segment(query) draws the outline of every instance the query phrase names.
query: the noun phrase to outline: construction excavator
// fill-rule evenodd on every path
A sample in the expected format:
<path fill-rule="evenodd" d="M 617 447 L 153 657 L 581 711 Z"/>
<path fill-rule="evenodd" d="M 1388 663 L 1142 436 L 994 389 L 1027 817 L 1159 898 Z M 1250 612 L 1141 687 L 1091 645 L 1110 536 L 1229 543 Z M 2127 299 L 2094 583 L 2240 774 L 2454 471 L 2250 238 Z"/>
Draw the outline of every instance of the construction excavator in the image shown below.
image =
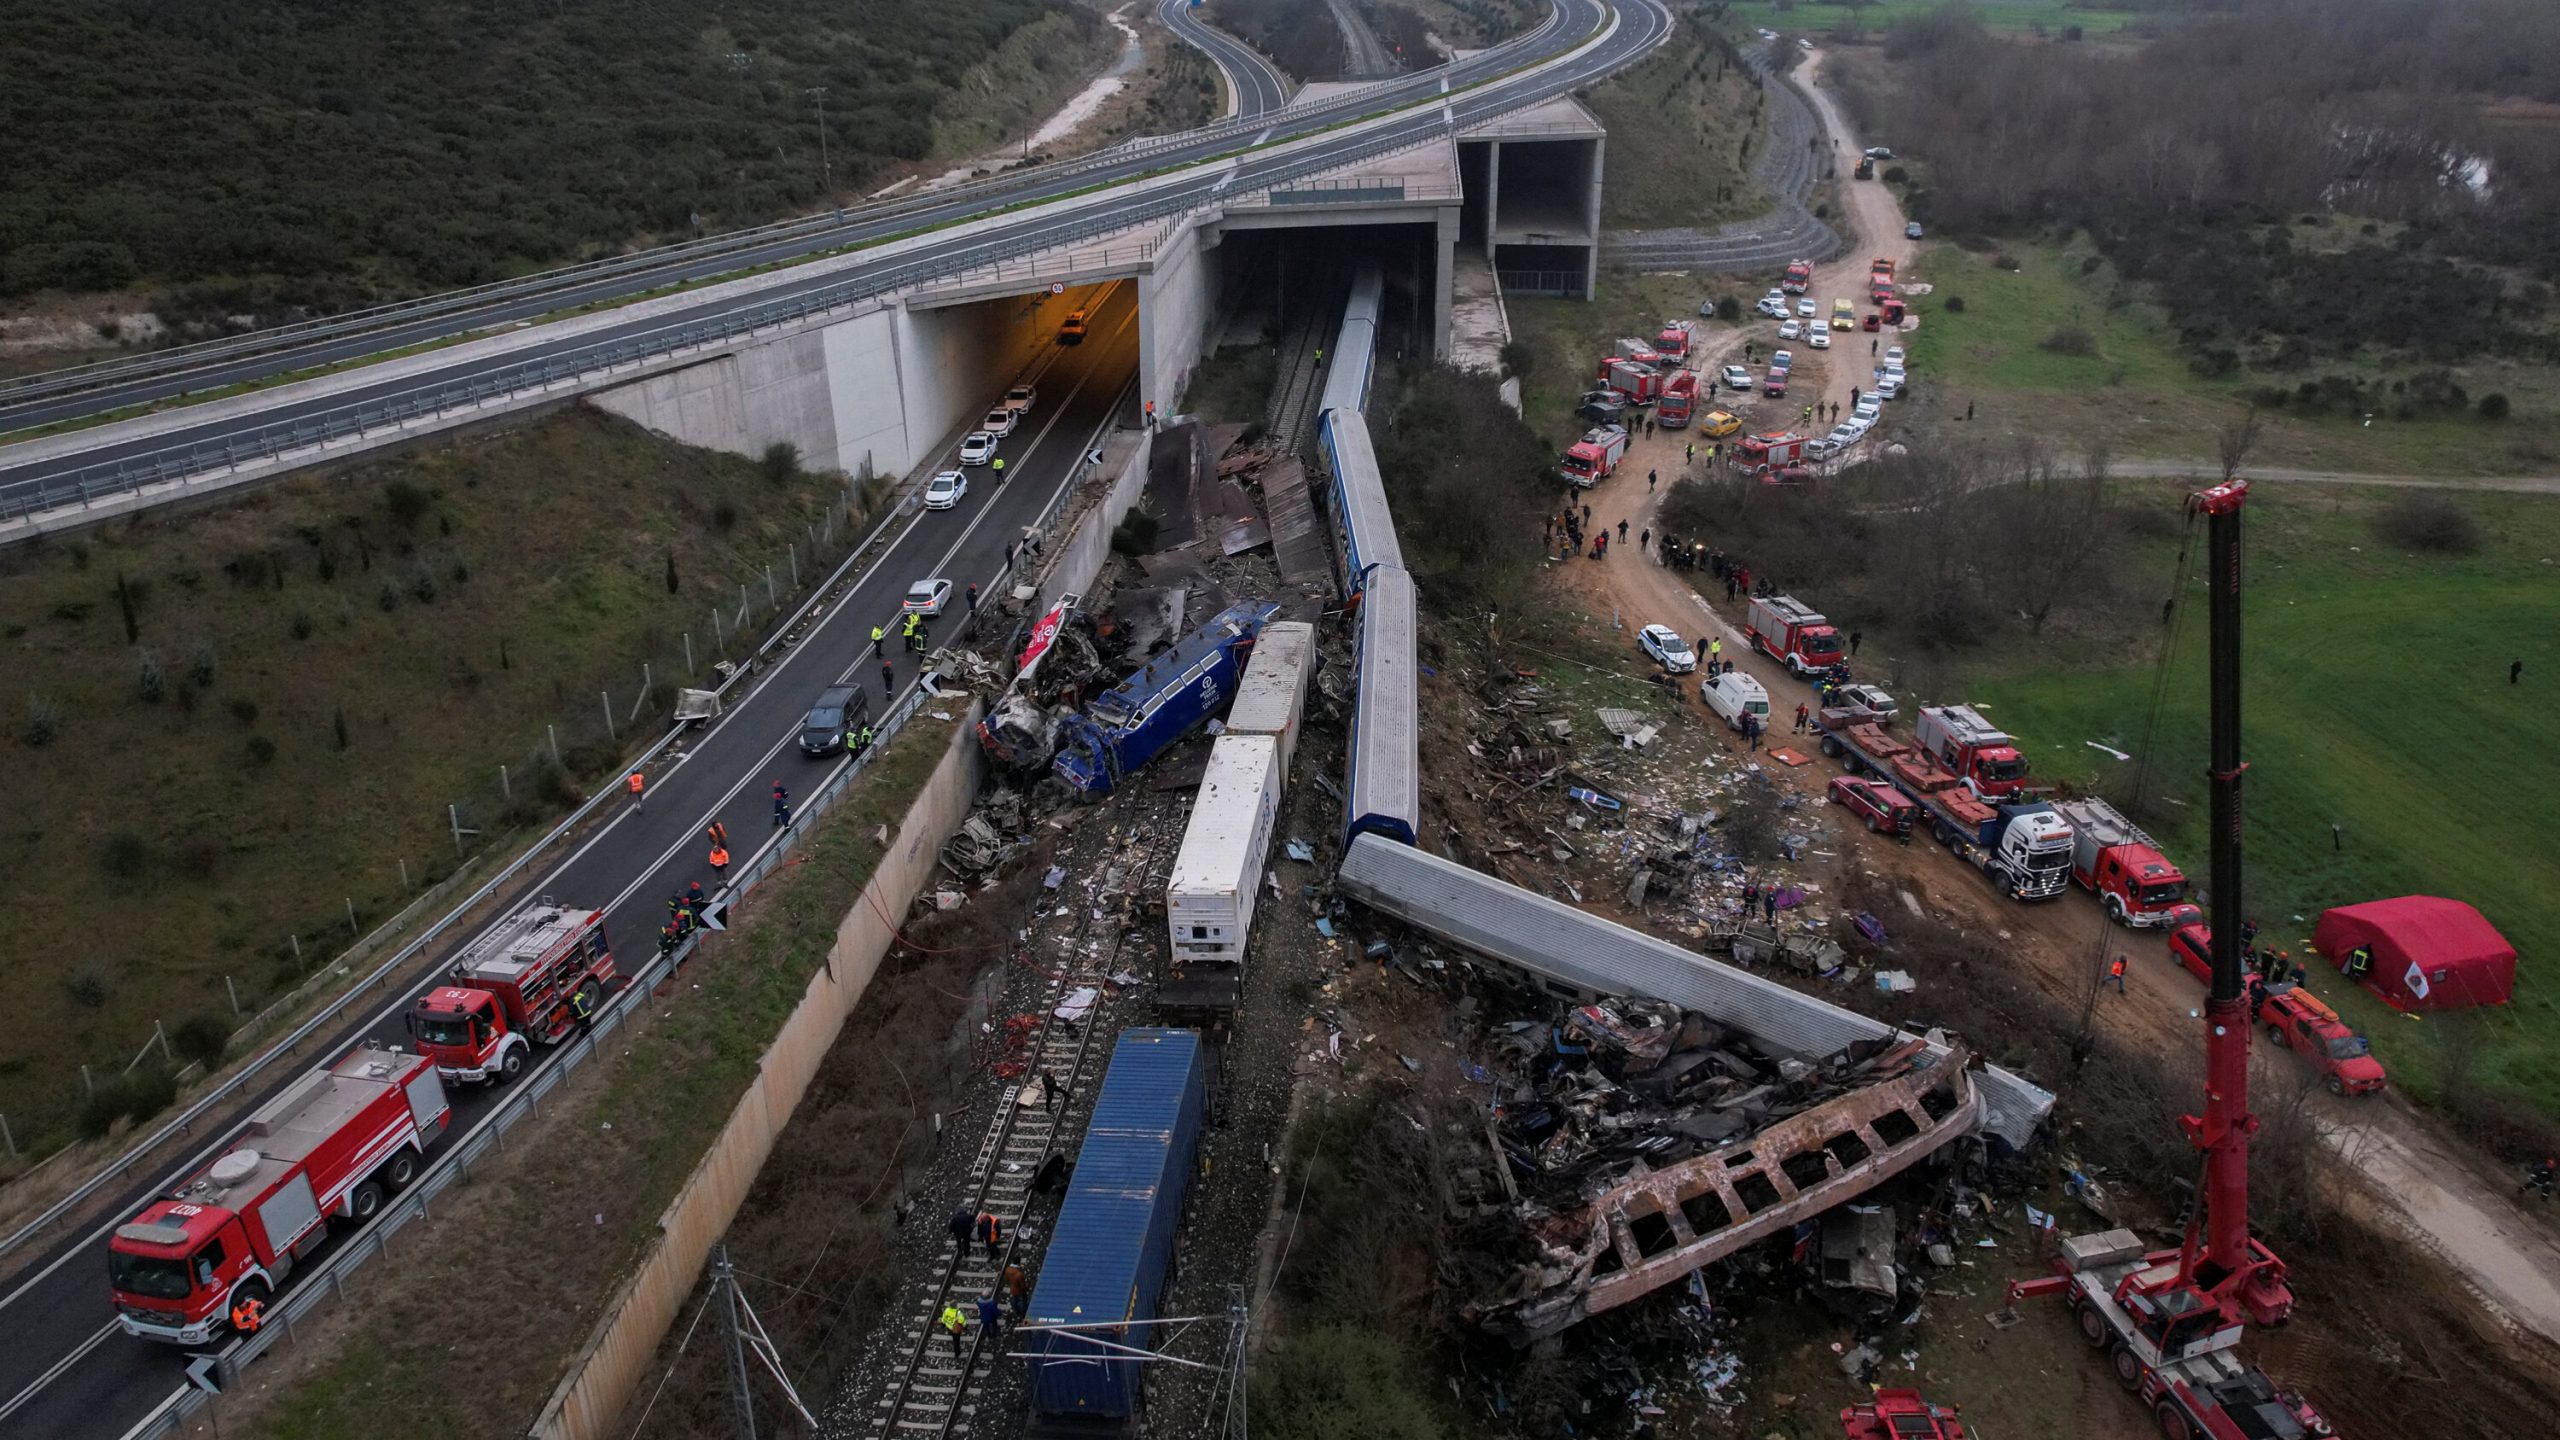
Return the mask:
<path fill-rule="evenodd" d="M 2235 1352 L 2248 1325 L 2283 1325 L 2295 1306 L 2284 1263 L 2249 1231 L 2248 1148 L 2258 1125 L 2248 1102 L 2250 1012 L 2243 953 L 2243 761 L 2241 757 L 2242 514 L 2249 483 L 2236 479 L 2191 495 L 2188 510 L 2206 521 L 2210 646 L 2211 957 L 2203 1115 L 2182 1116 L 2181 1127 L 2201 1158 L 2202 1183 L 2180 1247 L 2152 1252 L 2127 1228 L 2063 1239 L 2052 1275 L 2010 1284 L 2008 1300 L 2067 1295 L 2083 1340 L 2106 1357 L 2117 1381 L 2145 1406 L 2167 1440 L 2309 1440 L 2338 1433 L 2301 1394 L 2285 1390 Z M 1854 1407 L 1841 1415 L 1848 1440 L 1879 1434 L 1949 1434 L 1933 1407 L 1914 1412 L 1911 1430 L 1878 1430 L 1876 1407 Z"/>

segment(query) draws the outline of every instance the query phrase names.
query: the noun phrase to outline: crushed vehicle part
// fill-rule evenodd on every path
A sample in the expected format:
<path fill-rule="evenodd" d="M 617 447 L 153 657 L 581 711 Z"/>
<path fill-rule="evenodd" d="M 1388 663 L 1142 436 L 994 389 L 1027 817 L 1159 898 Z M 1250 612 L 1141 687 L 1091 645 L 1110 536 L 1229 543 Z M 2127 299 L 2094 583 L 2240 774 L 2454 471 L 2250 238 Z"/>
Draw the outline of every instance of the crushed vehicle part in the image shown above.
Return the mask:
<path fill-rule="evenodd" d="M 1875 1082 L 1757 1130 L 1711 1152 L 1655 1170 L 1639 1161 L 1628 1176 L 1570 1212 L 1531 1213 L 1530 1238 L 1537 1253 L 1495 1293 L 1473 1307 L 1479 1323 L 1521 1345 L 1557 1334 L 1590 1316 L 1631 1302 L 1704 1266 L 1793 1227 L 1890 1179 L 1974 1128 L 1983 1105 L 1968 1069 L 1973 1056 L 1959 1044 L 1934 1055 L 1925 1041 L 1905 1040 L 1862 1068 Z"/>

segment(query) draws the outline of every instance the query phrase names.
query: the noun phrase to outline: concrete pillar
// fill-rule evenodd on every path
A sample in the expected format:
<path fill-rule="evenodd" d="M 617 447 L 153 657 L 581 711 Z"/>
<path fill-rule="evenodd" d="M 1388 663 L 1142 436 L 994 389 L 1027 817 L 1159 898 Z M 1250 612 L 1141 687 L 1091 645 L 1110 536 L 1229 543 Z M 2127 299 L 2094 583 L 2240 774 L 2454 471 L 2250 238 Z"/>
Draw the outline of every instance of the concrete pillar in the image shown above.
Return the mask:
<path fill-rule="evenodd" d="M 1488 142 L 1486 174 L 1487 182 L 1485 205 L 1485 236 L 1487 260 L 1498 272 L 1499 188 L 1502 143 L 1497 139 Z"/>
<path fill-rule="evenodd" d="M 1454 252 L 1461 226 L 1462 212 L 1460 205 L 1442 206 L 1437 211 L 1436 240 L 1436 273 L 1432 279 L 1433 308 L 1432 351 L 1435 360 L 1444 363 L 1450 359 L 1452 342 L 1451 310 L 1454 279 Z"/>
<path fill-rule="evenodd" d="M 1606 140 L 1604 135 L 1592 139 L 1589 154 L 1589 177 L 1586 222 L 1591 241 L 1586 260 L 1586 302 L 1596 299 L 1596 282 L 1600 245 L 1605 149 Z"/>

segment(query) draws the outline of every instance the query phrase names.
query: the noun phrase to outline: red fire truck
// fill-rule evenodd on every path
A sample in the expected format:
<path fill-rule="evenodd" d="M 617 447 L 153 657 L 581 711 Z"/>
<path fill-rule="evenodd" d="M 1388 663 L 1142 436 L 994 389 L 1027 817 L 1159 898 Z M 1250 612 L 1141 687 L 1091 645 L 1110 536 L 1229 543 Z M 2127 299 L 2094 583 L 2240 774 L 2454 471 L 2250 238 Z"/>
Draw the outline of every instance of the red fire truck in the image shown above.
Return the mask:
<path fill-rule="evenodd" d="M 2150 837 L 2104 799 L 2056 800 L 2055 807 L 2071 825 L 2074 837 L 2074 880 L 2097 895 L 2111 920 L 2134 928 L 2152 928 L 2169 925 L 2186 912 L 2187 880 Z"/>
<path fill-rule="evenodd" d="M 1769 432 L 1745 437 L 1734 444 L 1735 464 L 1747 470 L 1755 471 L 1801 463 L 1808 437 L 1788 432 Z"/>
<path fill-rule="evenodd" d="M 415 1179 L 423 1153 L 446 1130 L 451 1110 L 435 1067 L 426 1057 L 368 1044 L 333 1065 L 313 1070 L 256 1112 L 220 1156 L 114 1231 L 109 1246 L 109 1278 L 119 1322 L 127 1334 L 188 1346 L 205 1345 L 227 1328 L 254 1329 L 296 1263 L 320 1246 L 331 1215 L 364 1223 L 379 1211 L 387 1195 Z"/>
<path fill-rule="evenodd" d="M 1626 452 L 1629 440 L 1628 432 L 1619 426 L 1600 426 L 1587 431 L 1580 441 L 1568 448 L 1560 469 L 1565 482 L 1581 488 L 1593 486 L 1612 475 Z"/>
<path fill-rule="evenodd" d="M 1799 259 L 1787 265 L 1780 289 L 1786 294 L 1803 294 L 1807 292 L 1814 267 L 1810 259 Z"/>
<path fill-rule="evenodd" d="M 1673 360 L 1685 360 L 1691 350 L 1692 334 L 1687 322 L 1674 321 L 1665 325 L 1659 333 L 1655 347 L 1663 357 Z"/>
<path fill-rule="evenodd" d="M 1658 402 L 1655 418 L 1662 428 L 1671 429 L 1685 428 L 1692 421 L 1699 390 L 1699 378 L 1695 371 L 1682 370 L 1673 376 Z"/>
<path fill-rule="evenodd" d="M 1753 647 L 1786 665 L 1788 669 L 1799 676 L 1826 671 L 1843 657 L 1843 642 L 1837 630 L 1820 614 L 1788 595 L 1753 598 L 1748 614 L 1745 636 Z"/>
<path fill-rule="evenodd" d="M 1996 728 L 1969 705 L 1922 707 L 1914 734 L 1918 744 L 1958 777 L 1979 798 L 1992 802 L 2013 796 L 2026 787 L 2028 763 L 2015 747 L 2014 739 Z"/>
<path fill-rule="evenodd" d="M 523 908 L 463 952 L 451 969 L 451 984 L 424 993 L 407 1016 L 409 1031 L 446 1080 L 477 1082 L 516 1077 L 529 1065 L 532 1044 L 554 1045 L 575 1025 L 583 1005 L 590 1014 L 616 973 L 600 911 L 563 907 L 546 898 Z"/>

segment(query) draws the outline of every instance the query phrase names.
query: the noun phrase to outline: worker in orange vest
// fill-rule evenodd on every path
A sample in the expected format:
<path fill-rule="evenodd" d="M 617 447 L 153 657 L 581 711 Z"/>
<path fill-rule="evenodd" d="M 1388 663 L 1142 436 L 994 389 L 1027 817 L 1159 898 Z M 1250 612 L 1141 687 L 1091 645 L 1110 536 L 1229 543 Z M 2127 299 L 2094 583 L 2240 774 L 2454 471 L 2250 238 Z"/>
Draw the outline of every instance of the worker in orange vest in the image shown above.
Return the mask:
<path fill-rule="evenodd" d="M 263 1301 L 252 1295 L 245 1295 L 236 1300 L 230 1311 L 230 1317 L 233 1328 L 242 1335 L 253 1334 L 263 1323 Z"/>
<path fill-rule="evenodd" d="M 2111 963 L 2108 977 L 2120 994 L 2125 993 L 2125 975 L 2127 964 L 2127 956 L 2120 952 Z"/>
<path fill-rule="evenodd" d="M 711 847 L 708 858 L 710 867 L 714 870 L 716 878 L 725 879 L 725 872 L 730 860 L 729 852 L 722 843 L 715 841 Z"/>
<path fill-rule="evenodd" d="M 633 801 L 635 810 L 645 811 L 645 801 L 644 797 L 645 777 L 642 771 L 636 769 L 627 776 L 627 790 Z"/>

